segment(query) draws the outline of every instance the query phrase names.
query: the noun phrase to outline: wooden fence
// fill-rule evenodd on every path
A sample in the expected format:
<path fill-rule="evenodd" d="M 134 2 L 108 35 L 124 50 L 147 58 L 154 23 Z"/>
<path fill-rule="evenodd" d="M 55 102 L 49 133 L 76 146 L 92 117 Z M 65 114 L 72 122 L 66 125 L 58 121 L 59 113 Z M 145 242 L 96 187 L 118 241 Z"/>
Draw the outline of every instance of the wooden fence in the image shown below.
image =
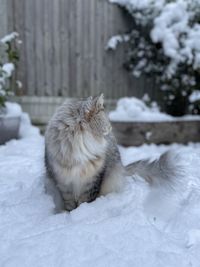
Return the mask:
<path fill-rule="evenodd" d="M 130 27 L 130 22 L 125 13 L 117 6 L 111 3 L 107 0 L 0 0 L 0 5 L 6 5 L 7 13 L 6 23 L 8 32 L 17 31 L 20 35 L 22 41 L 19 66 L 17 73 L 17 79 L 21 81 L 24 87 L 17 91 L 17 95 L 26 96 L 26 102 L 33 97 L 39 101 L 41 96 L 46 97 L 84 97 L 90 95 L 95 95 L 103 91 L 107 99 L 115 99 L 125 96 L 133 96 L 142 97 L 146 92 L 155 99 L 157 93 L 154 89 L 154 84 L 143 78 L 137 80 L 125 70 L 122 65 L 125 59 L 125 48 L 121 47 L 115 52 L 105 50 L 106 45 L 110 37 L 117 34 L 123 33 Z"/>
<path fill-rule="evenodd" d="M 22 94 L 30 96 L 68 96 L 73 97 L 86 96 L 103 91 L 107 98 L 117 98 L 127 95 L 133 95 L 142 96 L 146 90 L 152 95 L 153 91 L 152 86 L 147 88 L 146 80 L 141 79 L 139 80 L 135 79 L 124 70 L 122 66 L 125 59 L 124 50 L 121 46 L 117 53 L 105 51 L 105 47 L 110 37 L 116 34 L 122 33 L 129 28 L 127 17 L 118 6 L 111 4 L 107 0 L 7 0 L 8 16 L 8 25 L 9 31 L 15 31 L 19 32 L 23 43 L 21 47 L 21 58 L 17 75 L 23 84 Z"/>

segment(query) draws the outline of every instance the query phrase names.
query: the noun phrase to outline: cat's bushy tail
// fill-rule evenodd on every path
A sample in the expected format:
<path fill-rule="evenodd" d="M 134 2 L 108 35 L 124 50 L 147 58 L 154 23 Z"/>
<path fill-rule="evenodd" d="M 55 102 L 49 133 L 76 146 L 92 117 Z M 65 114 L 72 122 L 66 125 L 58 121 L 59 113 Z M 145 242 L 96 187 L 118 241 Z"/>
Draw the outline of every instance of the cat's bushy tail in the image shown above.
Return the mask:
<path fill-rule="evenodd" d="M 157 159 L 153 161 L 147 160 L 142 160 L 135 162 L 132 163 L 126 166 L 125 167 L 126 174 L 127 176 L 131 176 L 138 175 L 143 178 L 149 183 L 154 186 L 165 185 L 167 185 L 173 188 L 174 188 L 175 185 L 181 181 L 181 178 L 184 174 L 184 168 L 183 163 L 179 154 L 172 150 L 164 153 Z"/>

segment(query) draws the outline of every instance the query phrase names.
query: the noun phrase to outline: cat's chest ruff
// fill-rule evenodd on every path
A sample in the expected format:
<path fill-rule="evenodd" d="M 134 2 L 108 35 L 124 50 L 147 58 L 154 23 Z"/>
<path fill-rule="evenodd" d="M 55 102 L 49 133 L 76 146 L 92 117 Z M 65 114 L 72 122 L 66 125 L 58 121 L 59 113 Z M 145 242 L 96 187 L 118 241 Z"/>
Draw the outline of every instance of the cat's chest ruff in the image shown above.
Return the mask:
<path fill-rule="evenodd" d="M 92 177 L 97 174 L 97 173 L 101 168 L 102 167 L 104 162 L 102 158 L 99 157 L 99 158 L 89 160 L 86 162 L 82 164 L 78 164 L 74 166 L 71 170 L 69 170 L 70 175 L 72 178 L 75 177 L 80 177 L 78 178 L 83 179 L 87 180 L 87 178 Z"/>
<path fill-rule="evenodd" d="M 71 183 L 83 183 L 92 181 L 93 177 L 97 175 L 97 174 L 101 169 L 104 164 L 105 156 L 105 150 L 106 144 L 105 140 L 100 141 L 102 142 L 98 142 L 87 135 L 77 138 L 76 142 L 74 142 L 74 145 L 71 156 L 71 164 L 62 169 L 62 173 L 60 177 L 62 177 L 62 183 L 66 184 Z"/>
<path fill-rule="evenodd" d="M 59 176 L 59 179 L 62 184 L 67 186 L 68 184 L 72 184 L 76 187 L 80 187 L 80 186 L 85 184 L 86 183 L 93 182 L 96 176 L 103 167 L 104 163 L 104 162 L 103 158 L 97 158 L 95 159 L 89 160 L 83 164 L 77 164 L 70 168 L 63 168 Z"/>

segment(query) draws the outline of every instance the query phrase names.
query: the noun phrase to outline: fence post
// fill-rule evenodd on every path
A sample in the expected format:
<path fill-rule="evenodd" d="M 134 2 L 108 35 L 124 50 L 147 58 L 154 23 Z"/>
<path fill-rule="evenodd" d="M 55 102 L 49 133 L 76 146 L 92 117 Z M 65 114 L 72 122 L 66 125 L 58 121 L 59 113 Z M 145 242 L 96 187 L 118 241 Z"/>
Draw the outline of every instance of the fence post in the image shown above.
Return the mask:
<path fill-rule="evenodd" d="M 7 14 L 7 0 L 0 0 L 0 26 L 1 24 L 0 29 L 0 38 L 1 38 L 8 33 Z"/>

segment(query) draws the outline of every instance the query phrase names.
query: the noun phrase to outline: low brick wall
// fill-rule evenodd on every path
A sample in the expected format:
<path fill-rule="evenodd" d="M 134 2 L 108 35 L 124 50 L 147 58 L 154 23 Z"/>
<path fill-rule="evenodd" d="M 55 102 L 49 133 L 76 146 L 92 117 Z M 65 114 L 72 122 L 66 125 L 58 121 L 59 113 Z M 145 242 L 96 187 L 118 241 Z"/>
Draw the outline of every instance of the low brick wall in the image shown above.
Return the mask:
<path fill-rule="evenodd" d="M 187 121 L 182 121 L 160 122 L 112 122 L 113 131 L 116 137 L 119 144 L 125 146 L 138 146 L 146 143 L 151 144 L 149 143 L 161 144 L 180 143 L 185 144 L 189 142 L 200 142 L 200 121 L 193 121 L 189 120 Z"/>

